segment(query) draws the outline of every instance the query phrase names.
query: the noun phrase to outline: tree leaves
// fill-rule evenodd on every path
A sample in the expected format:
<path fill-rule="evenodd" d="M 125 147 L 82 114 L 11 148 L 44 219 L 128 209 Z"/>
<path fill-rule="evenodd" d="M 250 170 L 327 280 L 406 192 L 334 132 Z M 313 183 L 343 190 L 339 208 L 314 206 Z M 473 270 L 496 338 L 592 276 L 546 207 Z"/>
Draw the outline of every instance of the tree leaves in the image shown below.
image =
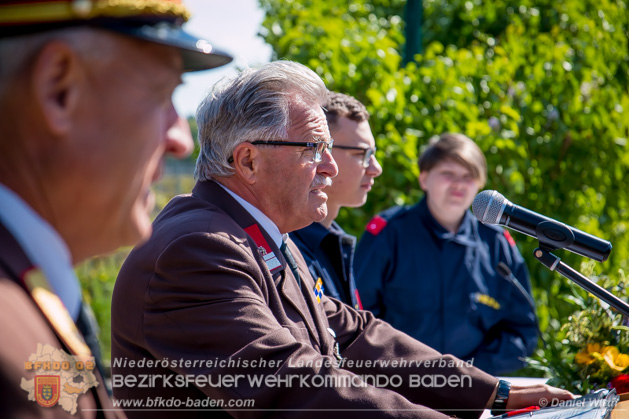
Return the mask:
<path fill-rule="evenodd" d="M 627 266 L 629 258 L 627 171 L 629 164 L 627 137 L 629 133 L 629 50 L 627 39 L 629 16 L 625 2 L 620 0 L 424 0 L 424 53 L 402 68 L 404 2 L 399 0 L 307 1 L 260 0 L 267 13 L 264 23 L 266 38 L 280 57 L 305 63 L 322 76 L 330 89 L 353 95 L 366 104 L 372 115 L 370 122 L 379 147 L 377 155 L 384 168 L 364 208 L 342 210 L 338 220 L 349 232 L 359 235 L 370 216 L 392 205 L 416 202 L 421 194 L 417 185 L 416 158 L 431 136 L 447 131 L 461 132 L 475 139 L 487 157 L 489 169 L 487 188 L 499 190 L 511 201 L 613 242 L 614 249 L 608 262 L 597 266 L 608 273 Z M 532 250 L 538 245 L 532 238 L 515 236 L 529 265 L 540 315 L 564 321 L 576 307 L 552 300 L 556 294 L 569 292 L 567 281 L 533 261 Z M 582 258 L 560 250 L 562 259 L 576 267 Z M 550 319 L 542 319 L 543 327 L 553 327 Z"/>

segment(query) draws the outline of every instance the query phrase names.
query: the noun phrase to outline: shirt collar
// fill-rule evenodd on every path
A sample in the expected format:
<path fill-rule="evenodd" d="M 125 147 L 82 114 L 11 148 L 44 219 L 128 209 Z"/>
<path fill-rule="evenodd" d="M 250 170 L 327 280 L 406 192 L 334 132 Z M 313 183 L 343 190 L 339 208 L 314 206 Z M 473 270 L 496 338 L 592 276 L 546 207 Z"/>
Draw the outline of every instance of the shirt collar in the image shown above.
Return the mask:
<path fill-rule="evenodd" d="M 28 258 L 35 266 L 42 270 L 50 285 L 64 304 L 74 320 L 78 318 L 81 302 L 81 289 L 73 269 L 69 249 L 59 234 L 26 203 L 16 194 L 5 186 L 0 183 L 0 220 L 20 245 Z"/>
<path fill-rule="evenodd" d="M 274 224 L 272 220 L 266 216 L 263 212 L 236 194 L 219 182 L 215 182 L 220 186 L 228 193 L 252 216 L 269 235 L 278 248 L 280 248 L 283 241 L 283 236 L 280 232 L 278 227 Z"/>
<path fill-rule="evenodd" d="M 308 247 L 314 249 L 318 248 L 323 239 L 331 232 L 320 223 L 313 223 L 309 225 L 292 233 L 299 237 L 304 244 Z"/>
<path fill-rule="evenodd" d="M 469 210 L 466 210 L 464 214 L 463 219 L 456 233 L 452 233 L 442 226 L 434 217 L 430 211 L 427 204 L 427 198 L 425 195 L 418 205 L 420 217 L 425 221 L 425 225 L 431 229 L 436 236 L 443 240 L 451 240 L 456 239 L 455 241 L 471 246 L 475 244 L 473 230 L 471 227 L 472 215 Z"/>
<path fill-rule="evenodd" d="M 353 239 L 353 236 L 348 235 L 334 220 L 328 229 L 322 223 L 313 223 L 310 225 L 292 233 L 290 233 L 300 237 L 302 242 L 308 247 L 314 249 L 320 246 L 322 241 L 329 235 L 333 235 L 339 238 L 349 237 Z"/>

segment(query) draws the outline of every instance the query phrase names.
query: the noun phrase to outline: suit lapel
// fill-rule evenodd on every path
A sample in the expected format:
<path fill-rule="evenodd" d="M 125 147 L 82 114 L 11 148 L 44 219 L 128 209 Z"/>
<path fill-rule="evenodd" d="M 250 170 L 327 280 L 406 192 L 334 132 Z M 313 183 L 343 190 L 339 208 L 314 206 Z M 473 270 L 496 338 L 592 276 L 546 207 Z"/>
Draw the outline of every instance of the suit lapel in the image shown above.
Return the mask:
<path fill-rule="evenodd" d="M 312 339 L 321 347 L 321 338 L 317 332 L 317 328 L 309 307 L 306 298 L 298 286 L 297 282 L 282 253 L 268 234 L 245 209 L 214 181 L 198 182 L 193 189 L 193 195 L 203 199 L 217 206 L 232 217 L 249 236 L 250 247 L 258 251 L 253 252 L 261 269 L 267 269 L 281 295 L 294 309 L 302 319 L 307 328 Z M 268 261 L 264 259 L 264 251 L 268 257 L 271 252 L 280 264 L 278 268 L 271 268 L 275 265 L 273 260 Z M 309 286 L 304 285 L 304 292 L 311 292 Z M 259 230 L 261 236 L 256 236 Z M 292 251 L 297 251 L 295 246 Z M 257 250 L 261 248 L 265 251 Z"/>
<path fill-rule="evenodd" d="M 21 278 L 25 272 L 33 268 L 33 265 L 22 250 L 19 244 L 1 222 L 0 224 L 0 244 L 1 248 L 0 257 L 0 270 L 4 270 L 9 278 L 19 283 L 19 278 Z"/>
<path fill-rule="evenodd" d="M 20 285 L 25 292 L 29 294 L 58 340 L 60 349 L 82 357 L 91 355 L 90 350 L 85 344 L 70 315 L 61 301 L 50 289 L 42 273 L 34 267 L 10 232 L 0 223 L 0 246 L 2 250 L 0 254 L 0 274 Z M 100 384 L 89 391 L 93 394 L 97 409 L 108 409 L 112 407 L 104 384 L 104 380 L 98 371 L 93 370 Z M 118 418 L 119 414 L 114 411 L 102 411 L 97 413 L 97 417 Z M 34 293 L 32 289 L 38 289 Z"/>
<path fill-rule="evenodd" d="M 0 223 L 0 240 L 3 250 L 0 256 L 0 266 L 6 270 L 9 277 L 21 285 L 30 296 L 62 342 L 75 355 L 90 357 L 91 353 L 77 329 L 75 324 L 67 310 L 59 298 L 52 290 L 42 271 L 34 267 L 22 250 L 17 242 L 4 226 Z"/>
<path fill-rule="evenodd" d="M 89 349 L 66 308 L 59 298 L 52 290 L 42 271 L 38 269 L 31 269 L 24 274 L 22 280 L 31 296 L 55 332 L 72 354 L 85 359 L 93 357 Z"/>
<path fill-rule="evenodd" d="M 321 347 L 323 355 L 331 353 L 331 348 L 328 347 L 329 338 L 327 329 L 328 327 L 326 319 L 320 304 L 316 299 L 314 292 L 314 282 L 307 268 L 298 261 L 297 263 L 302 281 L 302 285 L 301 289 L 298 288 L 295 280 L 291 281 L 284 281 L 294 284 L 294 288 L 298 290 L 300 298 L 299 301 L 307 305 L 301 309 L 306 311 L 311 314 L 307 318 L 313 322 L 312 326 L 308 323 L 309 329 L 313 337 L 316 332 L 316 339 Z M 287 243 L 293 254 L 297 254 L 299 251 L 297 247 L 290 238 Z M 286 284 L 281 288 L 287 296 L 289 292 Z M 287 297 L 291 302 L 296 301 Z M 286 270 L 292 274 L 290 269 Z"/>
<path fill-rule="evenodd" d="M 307 302 L 307 297 L 302 292 L 297 283 L 297 281 L 290 269 L 285 269 L 283 273 L 283 280 L 281 281 L 279 289 L 280 293 L 300 315 L 304 321 L 311 337 L 320 347 L 322 344 L 321 338 L 317 331 L 316 326 Z M 286 264 L 282 255 L 283 264 Z"/>

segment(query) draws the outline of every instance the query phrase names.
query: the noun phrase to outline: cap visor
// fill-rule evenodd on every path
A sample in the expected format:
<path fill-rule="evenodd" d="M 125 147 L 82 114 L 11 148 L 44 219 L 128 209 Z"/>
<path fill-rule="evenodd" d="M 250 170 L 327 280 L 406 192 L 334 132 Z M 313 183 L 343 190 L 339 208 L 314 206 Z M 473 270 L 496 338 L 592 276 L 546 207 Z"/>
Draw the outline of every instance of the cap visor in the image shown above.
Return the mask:
<path fill-rule="evenodd" d="M 228 54 L 216 48 L 209 42 L 194 36 L 186 32 L 179 26 L 166 23 L 161 23 L 156 25 L 130 26 L 109 26 L 110 29 L 151 42 L 174 47 L 180 50 L 183 60 L 184 72 L 198 71 L 215 68 L 229 63 L 234 59 Z"/>

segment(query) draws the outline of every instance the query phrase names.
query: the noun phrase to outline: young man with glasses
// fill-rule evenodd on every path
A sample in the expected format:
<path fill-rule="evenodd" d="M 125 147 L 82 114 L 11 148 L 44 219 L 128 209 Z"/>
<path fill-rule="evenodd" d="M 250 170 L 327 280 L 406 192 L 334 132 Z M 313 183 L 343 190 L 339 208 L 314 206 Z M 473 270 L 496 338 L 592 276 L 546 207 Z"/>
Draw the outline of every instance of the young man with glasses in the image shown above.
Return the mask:
<path fill-rule="evenodd" d="M 347 234 L 335 221 L 341 207 L 361 207 L 365 202 L 376 177 L 382 173 L 382 169 L 375 156 L 375 140 L 368 121 L 369 114 L 364 105 L 353 97 L 330 91 L 324 109 L 331 135 L 335 142 L 333 156 L 338 165 L 339 173 L 333 180 L 333 184 L 325 189 L 328 196 L 328 214 L 324 220 L 291 233 L 291 237 L 299 248 L 315 281 L 321 281 L 321 287 L 324 294 L 342 301 L 357 309 L 362 309 L 359 295 L 355 284 L 352 267 L 354 250 L 356 241 L 355 237 Z"/>

